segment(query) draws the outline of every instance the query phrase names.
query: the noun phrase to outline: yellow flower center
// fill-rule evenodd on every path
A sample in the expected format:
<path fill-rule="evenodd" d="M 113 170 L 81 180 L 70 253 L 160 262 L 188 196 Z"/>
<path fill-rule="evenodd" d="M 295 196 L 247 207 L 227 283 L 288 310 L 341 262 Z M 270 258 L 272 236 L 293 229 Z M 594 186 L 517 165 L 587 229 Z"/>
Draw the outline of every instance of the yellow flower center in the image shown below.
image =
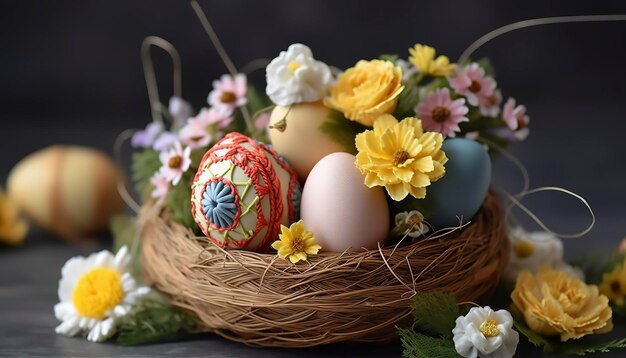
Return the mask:
<path fill-rule="evenodd" d="M 531 242 L 527 240 L 522 240 L 515 243 L 514 248 L 515 254 L 520 258 L 526 258 L 530 256 L 534 253 L 535 249 L 535 247 L 532 242 Z"/>
<path fill-rule="evenodd" d="M 168 166 L 173 169 L 175 169 L 180 168 L 180 167 L 182 164 L 182 158 L 179 156 L 174 156 L 170 158 L 168 162 Z"/>
<path fill-rule="evenodd" d="M 293 251 L 296 252 L 303 252 L 305 248 L 305 243 L 303 239 L 299 237 L 295 237 L 292 242 L 291 245 Z"/>
<path fill-rule="evenodd" d="M 301 64 L 294 62 L 292 62 L 288 64 L 288 68 L 293 74 L 300 66 L 301 68 Z"/>
<path fill-rule="evenodd" d="M 410 156 L 408 152 L 402 149 L 397 151 L 396 151 L 393 156 L 392 162 L 394 166 L 398 166 L 404 163 L 409 157 Z"/>
<path fill-rule="evenodd" d="M 220 101 L 223 103 L 231 103 L 235 102 L 237 98 L 235 94 L 232 92 L 228 91 L 224 91 L 221 95 L 220 97 Z"/>
<path fill-rule="evenodd" d="M 497 322 L 492 319 L 488 319 L 482 323 L 480 327 L 480 330 L 483 335 L 488 338 L 491 337 L 495 337 L 499 335 L 500 331 L 497 326 Z"/>
<path fill-rule="evenodd" d="M 439 106 L 433 109 L 432 114 L 432 119 L 439 123 L 445 122 L 450 115 L 450 112 L 448 108 Z"/>
<path fill-rule="evenodd" d="M 469 87 L 468 88 L 471 92 L 475 93 L 480 91 L 482 87 L 481 88 L 481 84 L 477 81 L 472 81 Z"/>
<path fill-rule="evenodd" d="M 72 296 L 72 302 L 80 316 L 98 319 L 103 319 L 108 311 L 112 309 L 120 303 L 124 297 L 124 293 L 119 273 L 109 268 L 100 267 L 91 270 L 82 276 L 78 281 L 74 289 Z"/>

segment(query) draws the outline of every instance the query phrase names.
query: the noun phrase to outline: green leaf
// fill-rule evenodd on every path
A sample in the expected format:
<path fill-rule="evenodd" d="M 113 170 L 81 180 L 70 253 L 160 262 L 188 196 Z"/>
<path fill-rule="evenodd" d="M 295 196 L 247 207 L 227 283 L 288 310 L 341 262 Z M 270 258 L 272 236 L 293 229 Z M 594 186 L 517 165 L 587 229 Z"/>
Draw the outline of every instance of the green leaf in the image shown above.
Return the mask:
<path fill-rule="evenodd" d="M 541 348 L 544 352 L 549 353 L 555 353 L 558 349 L 558 342 L 548 338 L 540 335 L 532 330 L 524 323 L 518 319 L 514 319 L 514 328 L 520 333 L 527 338 L 527 340 L 535 346 Z"/>
<path fill-rule="evenodd" d="M 184 311 L 161 300 L 151 299 L 147 299 L 142 301 L 127 315 L 122 320 L 117 340 L 120 345 L 134 345 L 150 343 L 159 343 L 176 338 L 177 336 L 186 332 L 191 332 L 194 327 L 194 322 Z"/>
<path fill-rule="evenodd" d="M 256 89 L 253 85 L 248 85 L 246 94 L 247 100 L 247 106 L 250 114 L 253 114 L 265 108 L 266 108 L 273 104 L 265 94 L 265 92 L 261 92 Z"/>
<path fill-rule="evenodd" d="M 399 56 L 396 54 L 381 54 L 379 57 L 380 60 L 390 61 L 390 62 L 394 63 L 398 60 Z"/>
<path fill-rule="evenodd" d="M 184 173 L 179 183 L 171 189 L 165 202 L 171 211 L 173 219 L 186 227 L 191 228 L 193 232 L 198 232 L 198 228 L 192 216 L 191 201 L 191 183 L 195 174 L 188 171 Z"/>
<path fill-rule="evenodd" d="M 398 101 L 398 103 L 394 112 L 394 117 L 401 120 L 407 117 L 415 117 L 415 108 L 419 101 L 419 91 L 417 86 L 408 83 L 400 95 Z"/>
<path fill-rule="evenodd" d="M 356 135 L 369 129 L 355 121 L 347 120 L 339 111 L 330 110 L 326 120 L 320 125 L 319 129 L 334 141 L 343 147 L 345 151 L 353 154 L 357 153 L 355 142 Z"/>
<path fill-rule="evenodd" d="M 146 149 L 144 150 L 133 153 L 132 158 L 132 178 L 134 182 L 136 191 L 140 194 L 142 198 L 145 198 L 149 195 L 148 190 L 150 182 L 150 178 L 157 172 L 161 165 L 159 158 L 159 154 L 155 151 L 151 149 Z"/>
<path fill-rule="evenodd" d="M 141 266 L 141 258 L 139 254 L 140 250 L 139 250 L 133 255 L 131 248 L 135 247 L 134 242 L 136 240 L 140 241 L 136 244 L 140 246 L 141 236 L 137 225 L 137 221 L 135 217 L 120 214 L 113 217 L 110 223 L 110 228 L 113 238 L 113 248 L 116 253 L 122 246 L 126 245 L 128 248 L 131 255 L 131 274 L 137 279 L 141 281 L 143 276 Z"/>
<path fill-rule="evenodd" d="M 399 328 L 398 331 L 404 349 L 402 357 L 407 358 L 419 358 L 423 357 L 438 358 L 457 358 L 459 356 L 454 347 L 454 345 L 451 339 L 434 338 L 410 330 Z"/>
<path fill-rule="evenodd" d="M 436 291 L 431 292 L 419 293 L 413 298 L 412 303 L 413 312 L 415 321 L 414 325 L 417 330 L 426 333 L 434 334 L 448 339 L 452 338 L 452 330 L 455 325 L 455 321 L 460 315 L 455 295 Z"/>
<path fill-rule="evenodd" d="M 626 348 L 626 339 L 613 340 L 607 342 L 595 343 L 587 342 L 584 338 L 577 341 L 569 341 L 561 344 L 563 345 L 561 352 L 568 355 L 578 355 L 583 356 L 590 353 L 597 353 L 601 352 L 603 353 L 610 352 L 611 349 L 615 349 Z"/>

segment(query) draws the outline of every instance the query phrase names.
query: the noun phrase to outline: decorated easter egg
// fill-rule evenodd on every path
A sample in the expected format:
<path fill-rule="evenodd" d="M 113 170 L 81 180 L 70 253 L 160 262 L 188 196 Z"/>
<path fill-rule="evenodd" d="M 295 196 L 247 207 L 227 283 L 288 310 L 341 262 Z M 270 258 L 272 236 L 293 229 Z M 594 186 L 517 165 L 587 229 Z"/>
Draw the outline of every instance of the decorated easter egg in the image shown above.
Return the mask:
<path fill-rule="evenodd" d="M 107 227 L 111 217 L 123 209 L 124 205 L 116 187 L 123 179 L 122 172 L 106 154 L 91 148 L 76 146 L 65 146 L 57 145 L 40 150 L 22 159 L 12 170 L 8 178 L 7 189 L 9 195 L 29 218 L 44 230 L 48 230 L 66 239 L 80 239 Z"/>
<path fill-rule="evenodd" d="M 364 180 L 362 175 L 355 166 L 355 156 L 347 153 L 334 153 L 326 156 L 316 164 L 310 173 L 303 190 L 301 208 L 301 216 L 308 231 L 312 231 L 317 242 L 324 251 L 339 252 L 346 250 L 357 251 L 363 248 L 374 249 L 387 238 L 389 230 L 389 211 L 382 187 L 367 188 L 364 184 Z"/>
<path fill-rule="evenodd" d="M 313 103 L 302 103 L 294 104 L 288 107 L 276 106 L 271 115 L 269 125 L 269 133 L 272 144 L 277 151 L 287 159 L 302 181 L 306 179 L 314 165 L 325 156 L 331 153 L 345 151 L 343 147 L 327 135 L 320 127 L 328 120 L 330 110 L 320 102 Z"/>
<path fill-rule="evenodd" d="M 243 249 L 260 251 L 277 238 L 281 224 L 288 225 L 297 218 L 300 192 L 297 176 L 273 149 L 239 133 L 230 133 L 209 150 L 204 156 L 192 184 L 192 212 L 194 219 L 204 234 L 218 246 L 228 249 Z"/>
<path fill-rule="evenodd" d="M 425 217 L 427 222 L 436 229 L 459 226 L 460 218 L 465 222 L 469 221 L 480 209 L 487 195 L 491 178 L 491 159 L 483 146 L 473 140 L 463 138 L 445 139 L 442 148 L 449 160 L 445 165 L 446 174 L 441 178 L 427 187 L 427 194 L 425 199 L 406 199 L 399 205 L 404 211 L 419 210 Z"/>

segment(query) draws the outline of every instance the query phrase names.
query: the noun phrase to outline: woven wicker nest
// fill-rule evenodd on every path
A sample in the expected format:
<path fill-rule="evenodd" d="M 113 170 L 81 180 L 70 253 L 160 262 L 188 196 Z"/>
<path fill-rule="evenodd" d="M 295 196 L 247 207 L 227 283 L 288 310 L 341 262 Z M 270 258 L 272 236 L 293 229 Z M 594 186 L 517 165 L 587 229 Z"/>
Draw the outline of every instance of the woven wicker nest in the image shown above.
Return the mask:
<path fill-rule="evenodd" d="M 397 339 L 396 326 L 406 324 L 411 318 L 410 300 L 416 292 L 436 289 L 455 293 L 459 301 L 474 301 L 493 289 L 508 258 L 508 241 L 505 235 L 505 225 L 500 204 L 493 194 L 489 194 L 481 210 L 470 224 L 463 228 L 421 239 L 375 250 L 345 253 L 324 253 L 311 257 L 307 263 L 294 265 L 273 255 L 237 250 L 225 251 L 202 237 L 197 237 L 188 229 L 172 221 L 153 207 L 145 206 L 140 215 L 143 228 L 143 264 L 146 277 L 159 290 L 169 296 L 174 304 L 187 310 L 197 318 L 199 332 L 212 332 L 232 340 L 259 346 L 306 347 L 343 341 L 382 342 Z"/>

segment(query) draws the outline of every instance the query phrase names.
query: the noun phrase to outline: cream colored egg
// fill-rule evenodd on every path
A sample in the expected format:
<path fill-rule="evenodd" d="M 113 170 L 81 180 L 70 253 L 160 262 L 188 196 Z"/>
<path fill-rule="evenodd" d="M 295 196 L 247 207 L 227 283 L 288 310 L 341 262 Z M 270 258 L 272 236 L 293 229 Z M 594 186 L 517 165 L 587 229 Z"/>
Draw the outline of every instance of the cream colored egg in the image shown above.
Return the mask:
<path fill-rule="evenodd" d="M 276 106 L 272 112 L 269 124 L 269 133 L 272 144 L 278 153 L 282 154 L 298 175 L 301 181 L 304 182 L 315 164 L 322 158 L 331 153 L 344 151 L 344 148 L 321 131 L 320 127 L 327 119 L 330 110 L 320 102 L 313 103 L 299 103 L 288 107 Z"/>
<path fill-rule="evenodd" d="M 14 167 L 8 177 L 7 190 L 11 197 L 30 219 L 42 228 L 67 239 L 78 239 L 94 233 L 107 227 L 111 217 L 123 209 L 124 204 L 117 190 L 117 185 L 123 178 L 122 172 L 107 155 L 95 149 L 77 146 L 65 146 L 57 145 L 40 150 L 27 156 Z"/>
<path fill-rule="evenodd" d="M 312 231 L 317 243 L 322 246 L 322 251 L 342 252 L 346 249 L 350 251 L 358 251 L 364 249 L 376 249 L 379 242 L 383 245 L 389 231 L 389 211 L 382 187 L 367 188 L 363 182 L 363 176 L 354 165 L 355 157 L 347 153 L 334 153 L 325 157 L 316 164 L 309 175 L 303 190 L 301 206 L 301 216 L 308 231 Z"/>

